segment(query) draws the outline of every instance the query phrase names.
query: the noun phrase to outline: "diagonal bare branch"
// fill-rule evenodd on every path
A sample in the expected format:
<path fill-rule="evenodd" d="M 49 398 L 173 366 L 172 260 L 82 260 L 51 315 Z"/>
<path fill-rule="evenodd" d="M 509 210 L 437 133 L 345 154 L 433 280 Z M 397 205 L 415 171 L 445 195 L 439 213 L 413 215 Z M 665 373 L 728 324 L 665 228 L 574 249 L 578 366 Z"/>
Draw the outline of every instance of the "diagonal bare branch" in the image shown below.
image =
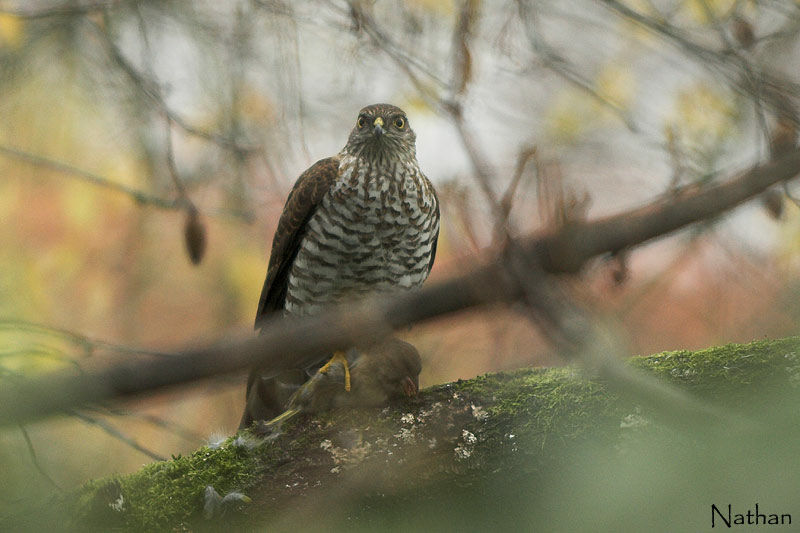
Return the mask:
<path fill-rule="evenodd" d="M 10 329 L 35 333 L 65 339 L 82 350 L 87 357 L 93 355 L 97 349 L 132 355 L 141 355 L 159 357 L 176 357 L 170 353 L 136 348 L 89 337 L 66 329 L 49 326 L 35 322 L 17 319 L 0 319 L 0 329 Z"/>
<path fill-rule="evenodd" d="M 44 479 L 48 481 L 53 487 L 60 491 L 63 490 L 45 470 L 40 463 L 31 439 L 24 425 L 20 424 L 19 427 L 29 453 L 31 459 L 36 469 Z"/>
<path fill-rule="evenodd" d="M 91 184 L 124 194 L 132 198 L 137 203 L 150 205 L 162 209 L 179 209 L 178 201 L 161 198 L 110 180 L 99 175 L 50 158 L 5 145 L 0 145 L 0 154 L 36 166 L 56 171 Z"/>
<path fill-rule="evenodd" d="M 18 18 L 28 20 L 40 19 L 52 17 L 77 16 L 84 16 L 96 11 L 112 8 L 122 3 L 125 0 L 100 0 L 92 2 L 81 2 L 77 4 L 69 4 L 41 7 L 0 7 L 0 13 L 11 15 Z"/>
<path fill-rule="evenodd" d="M 128 436 L 121 431 L 105 421 L 71 409 L 68 414 L 88 424 L 96 426 L 109 435 L 147 456 L 157 461 L 164 461 L 166 458 L 144 446 L 134 439 Z"/>
<path fill-rule="evenodd" d="M 179 127 L 188 134 L 211 142 L 223 148 L 238 154 L 245 154 L 258 151 L 260 147 L 253 145 L 244 144 L 235 139 L 216 133 L 202 130 L 192 125 L 169 106 L 162 96 L 157 80 L 151 79 L 137 69 L 125 55 L 108 32 L 107 27 L 87 19 L 90 26 L 100 39 L 113 63 L 126 75 L 136 89 L 148 100 L 153 103 L 157 110 L 168 117 L 170 121 Z"/>
<path fill-rule="evenodd" d="M 303 367 L 323 353 L 380 339 L 396 328 L 484 304 L 516 301 L 525 296 L 501 256 L 467 273 L 426 287 L 418 291 L 371 299 L 359 304 L 337 307 L 318 316 L 278 320 L 265 324 L 260 336 L 188 351 L 175 358 L 164 358 L 145 363 L 133 362 L 77 376 L 66 374 L 45 377 L 25 383 L 12 383 L 0 390 L 0 424 L 18 423 L 63 411 L 72 407 L 111 398 L 123 397 L 258 366 L 278 372 L 286 369 Z M 716 217 L 772 186 L 800 174 L 800 149 L 795 149 L 779 159 L 754 168 L 727 182 L 713 184 L 672 198 L 660 199 L 640 208 L 592 221 L 573 222 L 550 233 L 534 235 L 518 241 L 518 250 L 530 264 L 548 273 L 576 273 L 591 257 L 632 247 L 699 221 Z"/>
<path fill-rule="evenodd" d="M 185 204 L 180 198 L 170 199 L 158 197 L 114 181 L 94 173 L 54 159 L 6 145 L 0 145 L 0 154 L 28 164 L 58 172 L 67 176 L 114 192 L 121 193 L 129 197 L 138 204 L 146 205 L 165 210 L 185 210 Z M 208 211 L 208 216 L 225 216 L 248 221 L 252 220 L 252 214 L 243 211 L 225 208 L 221 208 Z"/>

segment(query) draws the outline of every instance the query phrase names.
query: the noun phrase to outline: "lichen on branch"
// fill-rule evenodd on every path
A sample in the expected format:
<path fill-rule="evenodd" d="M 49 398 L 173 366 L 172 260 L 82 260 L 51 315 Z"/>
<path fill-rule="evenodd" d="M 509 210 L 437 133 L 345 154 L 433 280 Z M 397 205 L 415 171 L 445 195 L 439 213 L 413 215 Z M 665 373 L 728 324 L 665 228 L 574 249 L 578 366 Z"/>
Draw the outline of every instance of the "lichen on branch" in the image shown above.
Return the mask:
<path fill-rule="evenodd" d="M 416 398 L 381 409 L 346 410 L 301 417 L 285 425 L 281 433 L 264 439 L 245 433 L 173 460 L 151 464 L 132 475 L 90 482 L 67 504 L 76 524 L 142 530 L 214 528 L 223 525 L 288 527 L 299 517 L 324 517 L 340 527 L 353 519 L 374 520 L 376 509 L 391 513 L 422 501 L 446 500 L 456 493 L 473 497 L 490 483 L 504 482 L 511 486 L 544 476 L 560 465 L 567 469 L 570 455 L 564 452 L 589 444 L 618 454 L 634 448 L 638 439 L 669 435 L 671 430 L 652 418 L 649 413 L 609 392 L 603 382 L 589 379 L 571 367 L 492 374 L 428 388 Z M 794 390 L 800 383 L 799 338 L 714 348 L 695 352 L 670 352 L 632 359 L 629 365 L 678 385 L 698 398 L 748 416 L 769 401 L 775 391 Z M 222 495 L 236 490 L 252 500 L 248 503 L 240 501 L 212 519 L 203 518 L 203 496 L 209 486 Z"/>

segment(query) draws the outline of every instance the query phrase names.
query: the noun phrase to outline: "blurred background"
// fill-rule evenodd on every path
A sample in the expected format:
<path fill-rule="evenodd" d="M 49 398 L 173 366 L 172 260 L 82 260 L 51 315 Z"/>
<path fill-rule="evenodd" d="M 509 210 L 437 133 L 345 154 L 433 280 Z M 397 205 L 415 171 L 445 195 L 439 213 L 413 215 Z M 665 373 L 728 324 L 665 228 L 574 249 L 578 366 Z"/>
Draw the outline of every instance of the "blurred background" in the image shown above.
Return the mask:
<path fill-rule="evenodd" d="M 625 210 L 702 183 L 725 178 L 765 160 L 796 140 L 800 3 L 788 0 L 583 1 L 577 2 L 410 0 L 406 2 L 239 0 L 229 2 L 140 0 L 0 1 L 0 378 L 11 381 L 50 371 L 83 368 L 125 358 L 151 358 L 251 331 L 273 233 L 288 191 L 304 168 L 341 150 L 362 106 L 385 101 L 404 107 L 416 132 L 419 163 L 439 191 L 443 221 L 432 281 L 463 271 L 491 253 L 494 221 L 456 126 L 442 103 L 457 101 L 463 108 L 463 124 L 485 158 L 495 194 L 509 199 L 511 232 L 517 236 L 551 228 L 570 218 L 593 218 Z M 723 217 L 631 251 L 623 260 L 598 259 L 570 282 L 576 298 L 592 312 L 618 322 L 633 355 L 795 334 L 800 313 L 800 218 L 791 183 Z M 235 432 L 243 406 L 245 375 L 192 385 L 114 407 L 69 413 L 62 417 L 0 432 L 0 463 L 7 486 L 18 487 L 15 498 L 57 485 L 65 489 L 92 477 L 132 471 L 160 457 L 186 452 Z M 492 308 L 422 324 L 399 334 L 417 346 L 423 357 L 422 386 L 527 366 L 562 364 L 537 328 L 512 308 Z"/>

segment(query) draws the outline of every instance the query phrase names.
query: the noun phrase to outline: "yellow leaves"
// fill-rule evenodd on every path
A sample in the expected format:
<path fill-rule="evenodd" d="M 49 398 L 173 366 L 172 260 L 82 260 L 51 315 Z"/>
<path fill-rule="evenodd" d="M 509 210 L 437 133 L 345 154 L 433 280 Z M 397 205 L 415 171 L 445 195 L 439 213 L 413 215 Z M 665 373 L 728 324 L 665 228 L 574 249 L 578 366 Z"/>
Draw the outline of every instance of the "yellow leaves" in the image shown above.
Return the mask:
<path fill-rule="evenodd" d="M 402 97 L 402 102 L 401 107 L 413 114 L 430 114 L 434 112 L 428 100 L 424 99 L 421 95 L 415 92 L 413 94 Z"/>
<path fill-rule="evenodd" d="M 433 14 L 446 15 L 452 14 L 455 10 L 454 0 L 411 0 L 407 2 L 407 4 L 414 7 L 420 8 Z"/>
<path fill-rule="evenodd" d="M 96 223 L 96 216 L 98 212 L 98 206 L 103 205 L 104 198 L 98 198 L 96 189 L 86 184 L 73 181 L 65 181 L 61 185 L 61 195 L 62 207 L 66 221 L 74 225 L 76 229 L 83 230 L 88 230 L 92 224 Z"/>
<path fill-rule="evenodd" d="M 736 0 L 687 0 L 684 5 L 685 9 L 693 21 L 702 24 L 709 24 L 713 20 L 722 18 L 730 12 L 736 3 Z"/>
<path fill-rule="evenodd" d="M 622 62 L 609 64 L 600 70 L 590 90 L 582 90 L 576 87 L 570 87 L 560 92 L 551 105 L 546 119 L 549 134 L 560 142 L 568 143 L 573 142 L 586 131 L 618 119 L 613 110 L 625 113 L 632 103 L 636 95 L 636 81 L 629 67 Z"/>
<path fill-rule="evenodd" d="M 621 28 L 620 33 L 628 36 L 636 41 L 645 42 L 653 40 L 653 33 L 641 24 L 627 17 L 618 17 L 618 23 Z M 663 19 L 660 14 L 649 0 L 623 0 L 621 3 L 637 13 L 643 16 L 657 20 Z"/>
<path fill-rule="evenodd" d="M 574 142 L 580 134 L 584 132 L 587 127 L 594 119 L 592 113 L 592 107 L 586 94 L 575 89 L 569 89 L 559 93 L 554 102 L 550 107 L 546 119 L 548 126 L 548 133 L 557 140 L 565 143 Z"/>
<path fill-rule="evenodd" d="M 736 0 L 686 0 L 682 6 L 682 14 L 695 23 L 701 25 L 708 25 L 715 21 L 725 22 L 731 15 L 742 16 L 753 16 L 759 10 L 759 3 L 752 0 L 748 0 L 744 2 L 739 2 Z"/>
<path fill-rule="evenodd" d="M 634 97 L 636 88 L 635 79 L 628 65 L 610 64 L 599 73 L 596 80 L 597 93 L 602 99 L 606 100 L 618 108 L 627 108 L 631 104 Z"/>
<path fill-rule="evenodd" d="M 688 146 L 700 151 L 713 150 L 727 137 L 733 133 L 735 124 L 739 117 L 739 112 L 734 103 L 732 94 L 704 83 L 696 83 L 677 93 L 673 115 L 668 119 L 667 128 L 677 133 L 683 143 Z"/>
<path fill-rule="evenodd" d="M 21 45 L 25 35 L 25 26 L 24 21 L 15 15 L 0 13 L 0 45 L 8 46 L 13 48 L 17 48 Z"/>

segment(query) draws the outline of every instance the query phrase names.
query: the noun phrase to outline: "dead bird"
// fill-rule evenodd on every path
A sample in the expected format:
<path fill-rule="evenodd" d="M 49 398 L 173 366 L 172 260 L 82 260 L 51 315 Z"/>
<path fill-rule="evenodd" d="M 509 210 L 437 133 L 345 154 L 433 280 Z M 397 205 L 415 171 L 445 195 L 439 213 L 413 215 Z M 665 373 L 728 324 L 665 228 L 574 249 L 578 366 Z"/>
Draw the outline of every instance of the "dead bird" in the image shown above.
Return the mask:
<path fill-rule="evenodd" d="M 259 434 L 274 432 L 285 421 L 300 413 L 314 413 L 342 407 L 358 407 L 381 406 L 403 397 L 412 397 L 418 393 L 421 368 L 421 357 L 413 345 L 395 338 L 392 338 L 362 350 L 353 349 L 348 354 L 349 371 L 342 362 L 336 361 L 320 369 L 292 395 L 284 412 L 271 420 L 257 423 L 254 429 Z M 344 386 L 349 383 L 349 390 Z"/>

